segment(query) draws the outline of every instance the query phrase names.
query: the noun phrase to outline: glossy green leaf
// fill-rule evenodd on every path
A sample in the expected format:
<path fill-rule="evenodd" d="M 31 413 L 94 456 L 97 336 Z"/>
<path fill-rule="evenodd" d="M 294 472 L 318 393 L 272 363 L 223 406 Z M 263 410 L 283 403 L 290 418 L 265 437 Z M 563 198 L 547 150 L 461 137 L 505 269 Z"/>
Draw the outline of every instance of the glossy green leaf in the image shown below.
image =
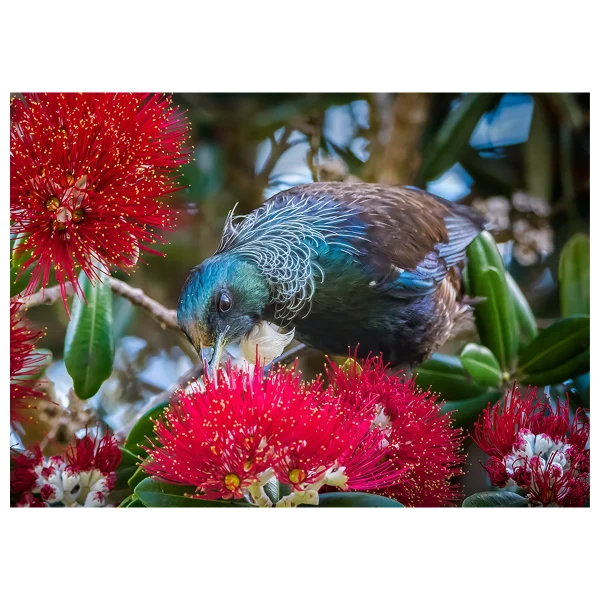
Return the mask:
<path fill-rule="evenodd" d="M 166 483 L 150 477 L 145 479 L 137 485 L 134 491 L 136 496 L 148 507 L 201 507 L 220 508 L 243 507 L 253 507 L 248 503 L 244 501 L 203 500 L 186 497 L 185 494 L 195 494 L 195 488 L 191 486 L 182 486 Z"/>
<path fill-rule="evenodd" d="M 464 507 L 488 507 L 492 508 L 509 507 L 528 507 L 528 499 L 513 492 L 501 491 L 491 491 L 487 492 L 476 493 L 466 498 L 461 505 Z"/>
<path fill-rule="evenodd" d="M 116 489 L 124 489 L 129 487 L 128 481 L 137 472 L 139 459 L 136 455 L 130 452 L 126 448 L 122 447 L 121 448 L 122 459 L 116 471 L 117 478 Z"/>
<path fill-rule="evenodd" d="M 470 343 L 465 346 L 460 355 L 460 361 L 469 374 L 479 383 L 485 386 L 497 387 L 501 385 L 502 381 L 502 373 L 498 362 L 492 352 L 487 348 L 474 343 Z"/>
<path fill-rule="evenodd" d="M 119 508 L 145 508 L 145 505 L 141 501 L 134 493 L 129 496 L 119 504 Z"/>
<path fill-rule="evenodd" d="M 470 429 L 477 420 L 482 411 L 490 405 L 494 405 L 503 395 L 503 391 L 499 389 L 489 391 L 475 397 L 455 401 L 443 402 L 440 413 L 441 415 L 452 411 L 453 427 L 462 427 Z"/>
<path fill-rule="evenodd" d="M 589 371 L 590 367 L 590 348 L 555 367 L 544 371 L 523 373 L 519 376 L 519 380 L 524 384 L 540 386 L 551 385 L 563 382 L 572 379 L 578 375 Z"/>
<path fill-rule="evenodd" d="M 459 154 L 462 148 L 468 144 L 473 131 L 484 113 L 491 109 L 501 96 L 496 94 L 472 93 L 462 98 L 457 108 L 450 112 L 446 120 L 442 125 L 434 138 L 428 145 L 423 153 L 423 159 L 421 175 L 427 182 L 437 178 L 456 163 L 459 159 Z"/>
<path fill-rule="evenodd" d="M 146 507 L 143 503 L 139 498 L 135 498 L 132 502 L 127 505 L 127 508 L 144 508 Z"/>
<path fill-rule="evenodd" d="M 148 445 L 147 438 L 156 439 L 156 435 L 154 431 L 154 425 L 152 421 L 157 419 L 163 415 L 165 408 L 169 406 L 169 401 L 166 401 L 147 411 L 134 425 L 128 435 L 124 445 L 128 450 L 141 458 L 147 457 L 147 452 L 140 447 L 139 444 Z"/>
<path fill-rule="evenodd" d="M 510 273 L 505 271 L 505 276 L 509 291 L 513 302 L 518 324 L 520 345 L 523 346 L 531 342 L 538 334 L 537 322 L 529 304 L 521 290 Z"/>
<path fill-rule="evenodd" d="M 72 378 L 75 392 L 80 399 L 88 399 L 97 393 L 102 383 L 111 375 L 114 355 L 114 345 L 112 321 L 112 292 L 104 277 L 93 286 L 82 271 L 79 281 L 88 304 L 76 296 L 73 300 L 71 320 L 68 325 L 66 334 L 64 360 L 67 371 Z"/>
<path fill-rule="evenodd" d="M 318 507 L 372 507 L 395 508 L 404 507 L 401 503 L 393 499 L 369 493 L 359 492 L 330 492 L 332 493 L 319 494 L 319 503 Z"/>
<path fill-rule="evenodd" d="M 497 358 L 503 371 L 511 372 L 517 357 L 519 342 L 518 323 L 514 304 L 509 291 L 502 259 L 491 235 L 487 232 L 482 232 L 470 245 L 467 251 L 470 291 L 470 295 L 482 299 L 475 307 L 474 312 L 478 331 L 483 345 L 489 348 Z"/>
<path fill-rule="evenodd" d="M 139 459 L 126 448 L 120 447 L 122 457 L 116 472 L 117 474 L 117 478 L 116 489 L 124 489 L 128 487 L 128 483 L 127 483 L 137 470 Z"/>
<path fill-rule="evenodd" d="M 544 107 L 542 102 L 537 99 L 535 103 L 533 116 L 528 139 L 524 146 L 524 173 L 527 191 L 533 196 L 549 201 L 552 199 L 553 168 L 553 145 L 552 134 Z"/>
<path fill-rule="evenodd" d="M 128 485 L 131 490 L 134 490 L 140 482 L 141 483 L 145 479 L 150 476 L 143 470 L 141 466 L 138 467 L 131 477 L 128 480 Z"/>
<path fill-rule="evenodd" d="M 563 316 L 582 315 L 590 314 L 590 239 L 582 234 L 575 234 L 565 245 L 560 255 L 559 270 L 560 297 L 561 309 Z"/>
<path fill-rule="evenodd" d="M 485 387 L 475 382 L 466 370 L 458 357 L 439 353 L 435 353 L 431 358 L 417 367 L 415 371 L 417 384 L 424 390 L 430 389 L 434 392 L 440 394 L 441 398 L 448 401 L 459 400 L 479 395 L 486 391 Z"/>
<path fill-rule="evenodd" d="M 527 347 L 522 350 L 519 361 L 519 380 L 524 383 L 536 385 L 549 385 L 570 379 L 589 371 L 590 349 L 590 321 L 589 316 L 573 316 L 556 321 L 541 332 Z"/>
<path fill-rule="evenodd" d="M 118 506 L 119 508 L 123 508 L 127 507 L 130 503 L 137 499 L 137 497 L 132 493 L 123 500 Z"/>

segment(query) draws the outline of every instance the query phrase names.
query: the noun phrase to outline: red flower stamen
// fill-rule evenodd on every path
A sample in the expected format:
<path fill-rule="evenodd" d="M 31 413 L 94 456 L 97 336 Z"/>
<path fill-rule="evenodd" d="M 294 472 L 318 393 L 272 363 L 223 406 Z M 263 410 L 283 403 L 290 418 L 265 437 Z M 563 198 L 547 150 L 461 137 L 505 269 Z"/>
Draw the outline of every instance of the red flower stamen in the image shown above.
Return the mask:
<path fill-rule="evenodd" d="M 43 397 L 44 393 L 37 389 L 39 381 L 34 380 L 40 369 L 40 362 L 44 360 L 44 355 L 35 352 L 35 343 L 42 337 L 42 333 L 31 330 L 27 319 L 20 313 L 21 303 L 17 302 L 11 302 L 10 329 L 10 419 L 12 424 L 24 419 L 23 411 L 34 407 L 31 402 Z"/>

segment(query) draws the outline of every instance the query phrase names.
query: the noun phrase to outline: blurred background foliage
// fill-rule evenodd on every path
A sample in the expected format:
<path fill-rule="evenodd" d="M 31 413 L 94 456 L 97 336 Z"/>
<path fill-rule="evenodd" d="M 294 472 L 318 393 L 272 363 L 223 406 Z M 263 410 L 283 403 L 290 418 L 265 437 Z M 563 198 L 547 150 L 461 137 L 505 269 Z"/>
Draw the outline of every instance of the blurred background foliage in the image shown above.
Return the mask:
<path fill-rule="evenodd" d="M 182 188 L 173 199 L 172 206 L 179 214 L 176 228 L 166 235 L 165 257 L 144 256 L 129 282 L 168 307 L 174 308 L 188 271 L 216 250 L 226 215 L 237 204 L 236 214 L 246 214 L 277 191 L 316 180 L 356 180 L 418 186 L 448 199 L 470 205 L 488 217 L 505 266 L 523 292 L 541 329 L 554 321 L 573 294 L 559 288 L 559 257 L 564 246 L 575 233 L 589 235 L 590 94 L 202 94 L 174 94 L 174 102 L 186 111 L 192 127 L 195 159 L 182 169 Z M 61 304 L 36 308 L 27 314 L 36 326 L 48 328 L 42 345 L 53 354 L 45 375 L 59 404 L 41 411 L 39 429 L 52 434 L 46 443 L 59 445 L 70 437 L 70 432 L 99 417 L 117 431 L 130 427 L 141 406 L 170 386 L 198 360 L 186 340 L 172 331 L 162 331 L 143 311 L 137 310 L 120 297 L 115 297 L 113 309 L 116 348 L 113 374 L 87 404 L 74 403 L 70 380 L 62 360 L 67 317 Z M 472 329 L 440 350 L 446 354 L 458 354 L 466 342 L 479 340 Z M 302 359 L 305 373 L 321 371 L 324 357 L 315 351 Z M 31 427 L 23 442 L 40 439 L 40 432 Z M 19 282 L 11 288 L 13 295 L 25 285 Z M 478 457 L 471 455 L 469 462 L 476 465 Z"/>

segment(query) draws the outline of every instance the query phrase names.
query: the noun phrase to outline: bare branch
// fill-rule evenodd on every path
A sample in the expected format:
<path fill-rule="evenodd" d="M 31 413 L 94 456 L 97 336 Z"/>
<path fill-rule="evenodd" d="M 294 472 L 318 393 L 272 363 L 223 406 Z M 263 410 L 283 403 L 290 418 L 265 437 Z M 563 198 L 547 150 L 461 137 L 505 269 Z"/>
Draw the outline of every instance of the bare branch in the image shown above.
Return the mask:
<path fill-rule="evenodd" d="M 292 128 L 286 126 L 279 142 L 278 143 L 273 134 L 269 138 L 271 145 L 271 151 L 268 158 L 260 172 L 260 176 L 268 178 L 279 159 L 291 146 L 288 142 L 289 138 L 293 132 Z"/>
<path fill-rule="evenodd" d="M 147 296 L 141 289 L 132 287 L 123 281 L 113 278 L 108 278 L 108 282 L 111 288 L 114 293 L 127 299 L 134 305 L 143 309 L 151 315 L 163 329 L 171 329 L 179 331 L 177 322 L 176 311 L 168 309 L 155 300 Z M 61 291 L 59 286 L 53 286 L 27 296 L 15 296 L 10 301 L 20 301 L 25 309 L 46 304 L 52 304 L 61 299 Z M 74 292 L 72 284 L 67 282 L 65 290 L 68 296 L 73 295 Z"/>

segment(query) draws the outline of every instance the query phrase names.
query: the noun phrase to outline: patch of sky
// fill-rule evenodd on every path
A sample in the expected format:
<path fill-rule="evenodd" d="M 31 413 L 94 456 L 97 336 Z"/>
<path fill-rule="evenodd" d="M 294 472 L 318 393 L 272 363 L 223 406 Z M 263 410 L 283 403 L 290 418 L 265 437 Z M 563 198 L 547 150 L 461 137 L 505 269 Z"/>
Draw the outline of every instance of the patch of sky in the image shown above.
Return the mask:
<path fill-rule="evenodd" d="M 470 191 L 473 183 L 473 179 L 463 167 L 460 163 L 456 163 L 438 178 L 427 183 L 427 191 L 452 201 L 456 201 L 466 196 Z"/>

